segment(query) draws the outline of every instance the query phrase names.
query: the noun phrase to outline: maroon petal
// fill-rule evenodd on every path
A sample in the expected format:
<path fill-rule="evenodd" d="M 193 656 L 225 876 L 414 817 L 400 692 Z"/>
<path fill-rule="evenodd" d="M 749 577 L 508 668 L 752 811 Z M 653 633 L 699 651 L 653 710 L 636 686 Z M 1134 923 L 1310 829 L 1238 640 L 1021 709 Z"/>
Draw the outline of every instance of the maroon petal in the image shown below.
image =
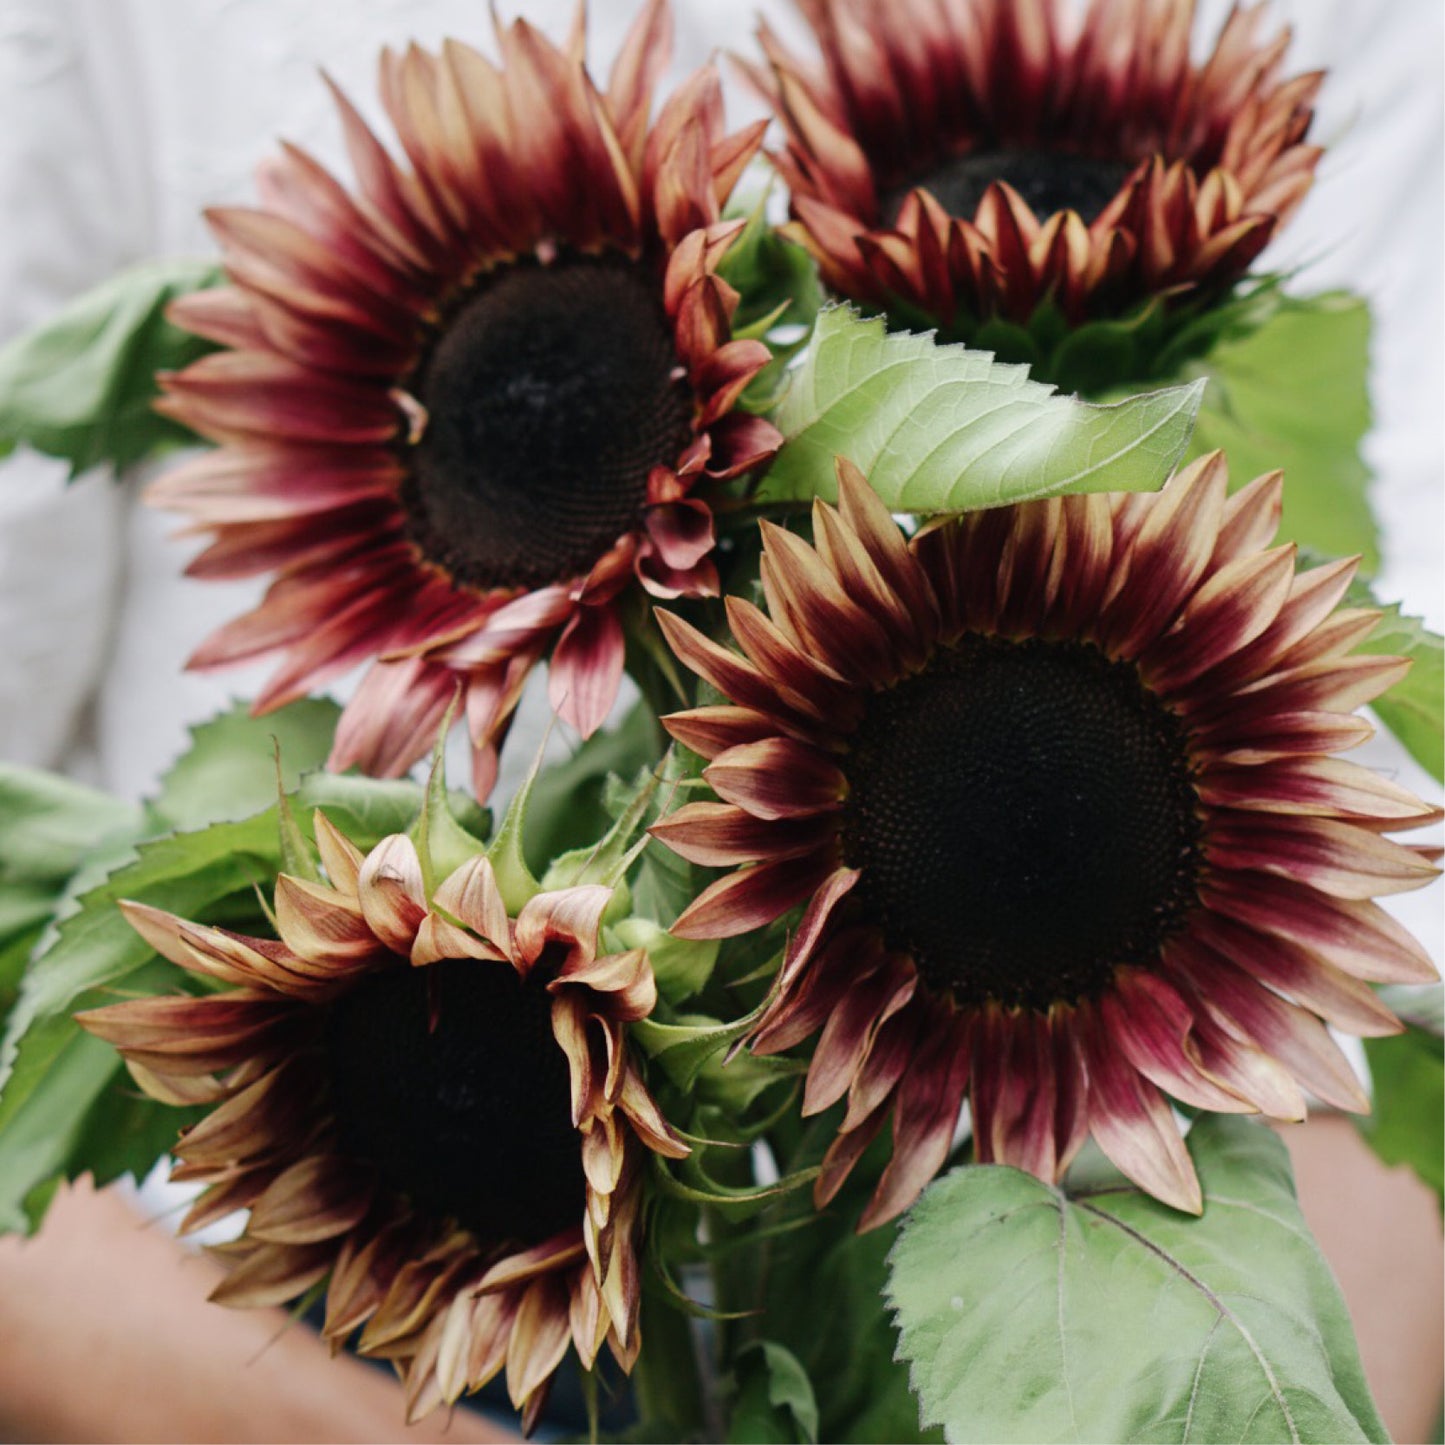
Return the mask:
<path fill-rule="evenodd" d="M 679 855 L 702 866 L 725 867 L 762 860 L 798 857 L 824 849 L 835 832 L 833 821 L 825 816 L 806 816 L 773 821 L 759 819 L 728 803 L 698 802 L 684 806 L 652 826 L 650 833 Z"/>
<path fill-rule="evenodd" d="M 556 644 L 549 666 L 549 699 L 558 716 L 575 726 L 584 738 L 589 737 L 603 724 L 615 703 L 622 677 L 625 646 L 622 625 L 613 608 L 606 606 L 585 606 L 577 610 Z"/>
<path fill-rule="evenodd" d="M 760 863 L 737 872 L 710 885 L 683 912 L 669 930 L 677 937 L 698 939 L 730 937 L 762 927 L 802 901 L 835 870 L 829 858 L 809 855 Z"/>
<path fill-rule="evenodd" d="M 966 1018 L 958 1014 L 950 1018 L 943 1012 L 926 1026 L 930 1039 L 895 1093 L 893 1154 L 858 1225 L 860 1233 L 889 1221 L 911 1205 L 947 1159 L 970 1076 L 970 1052 Z"/>
<path fill-rule="evenodd" d="M 743 808 L 758 819 L 782 819 L 835 810 L 848 790 L 845 777 L 828 759 L 816 751 L 790 739 L 771 737 L 733 747 L 717 755 L 703 774 L 720 798 Z"/>
<path fill-rule="evenodd" d="M 1297 941 L 1345 972 L 1366 980 L 1384 982 L 1434 983 L 1440 976 L 1428 953 L 1406 929 L 1372 901 L 1339 899 L 1292 880 L 1261 875 L 1222 872 L 1205 880 L 1202 896 L 1209 907 L 1264 932 Z"/>
<path fill-rule="evenodd" d="M 1096 1142 L 1119 1170 L 1150 1194 L 1177 1209 L 1194 1214 L 1202 1213 L 1202 1198 L 1197 1177 L 1168 1104 L 1157 1088 L 1140 1076 L 1135 1067 L 1118 1052 L 1108 1032 L 1094 1020 L 1086 1020 L 1082 1031 L 1087 1053 L 1089 1124 Z"/>
<path fill-rule="evenodd" d="M 1118 1051 L 1144 1076 L 1170 1095 L 1190 1105 L 1219 1112 L 1251 1112 L 1254 1107 L 1250 1099 L 1243 1098 L 1204 1072 L 1190 1041 L 1194 1017 L 1182 996 L 1166 981 L 1144 970 L 1126 969 L 1116 975 L 1115 988 L 1099 1002 L 1099 1014 Z"/>

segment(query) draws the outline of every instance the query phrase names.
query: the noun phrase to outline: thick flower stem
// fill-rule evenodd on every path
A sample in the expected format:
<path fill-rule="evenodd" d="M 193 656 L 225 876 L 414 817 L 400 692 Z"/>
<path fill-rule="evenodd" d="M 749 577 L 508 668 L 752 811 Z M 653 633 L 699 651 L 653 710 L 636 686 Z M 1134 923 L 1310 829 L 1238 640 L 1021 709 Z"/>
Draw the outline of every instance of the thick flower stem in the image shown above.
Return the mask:
<path fill-rule="evenodd" d="M 661 1432 L 655 1438 L 705 1439 L 707 1415 L 691 1323 L 669 1307 L 655 1292 L 644 1286 L 640 1319 L 646 1346 L 640 1353 L 631 1375 L 641 1421 Z"/>

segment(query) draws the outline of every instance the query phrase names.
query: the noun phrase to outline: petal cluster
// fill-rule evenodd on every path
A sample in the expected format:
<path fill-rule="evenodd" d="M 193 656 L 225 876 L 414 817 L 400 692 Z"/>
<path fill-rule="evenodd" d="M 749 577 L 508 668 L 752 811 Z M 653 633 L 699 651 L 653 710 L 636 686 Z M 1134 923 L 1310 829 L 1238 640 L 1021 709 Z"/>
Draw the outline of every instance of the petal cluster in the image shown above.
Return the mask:
<path fill-rule="evenodd" d="M 550 695 L 557 712 L 586 735 L 600 725 L 616 695 L 624 658 L 618 595 L 633 582 L 657 598 L 716 592 L 709 485 L 740 475 L 772 454 L 779 438 L 770 424 L 735 409 L 742 390 L 769 358 L 762 343 L 729 339 L 737 297 L 716 270 L 739 225 L 721 220 L 721 205 L 760 141 L 761 127 L 725 134 L 719 81 L 711 66 L 695 74 L 651 117 L 653 91 L 670 49 L 670 24 L 663 0 L 648 0 L 602 89 L 584 69 L 580 28 L 559 48 L 522 20 L 497 28 L 500 65 L 460 43 L 382 55 L 381 97 L 405 158 L 395 158 L 333 85 L 356 183 L 350 190 L 301 149 L 288 145 L 259 171 L 261 205 L 209 211 L 231 284 L 178 301 L 175 321 L 225 348 L 163 381 L 161 409 L 219 446 L 161 478 L 149 496 L 214 536 L 189 571 L 219 579 L 275 574 L 263 603 L 210 636 L 190 662 L 201 669 L 274 656 L 280 665 L 255 705 L 262 712 L 317 690 L 364 662 L 371 665 L 339 728 L 331 765 L 397 776 L 423 755 L 460 686 L 476 755 L 477 793 L 489 791 L 503 738 L 528 673 L 550 653 Z M 412 392 L 419 371 L 467 295 L 518 265 L 551 265 L 577 257 L 613 257 L 645 280 L 672 335 L 676 383 L 687 395 L 686 439 L 649 471 L 641 513 L 582 571 L 533 587 L 467 585 L 421 545 L 405 499 L 413 449 L 432 420 Z"/>
<path fill-rule="evenodd" d="M 1371 734 L 1357 710 L 1404 675 L 1408 661 L 1352 651 L 1375 628 L 1378 613 L 1341 605 L 1355 566 L 1347 561 L 1297 572 L 1293 546 L 1269 546 L 1279 520 L 1281 477 L 1272 473 L 1227 496 L 1225 463 L 1218 453 L 1192 465 L 1156 495 L 1072 496 L 942 520 L 908 542 L 859 473 L 841 462 L 838 505 L 815 504 L 813 545 L 766 523 L 762 577 L 767 609 L 730 597 L 727 609 L 740 656 L 665 613 L 662 622 L 677 656 L 729 700 L 666 718 L 671 735 L 703 756 L 718 801 L 688 804 L 654 827 L 657 837 L 692 862 L 732 870 L 704 890 L 673 927 L 684 938 L 746 933 L 806 903 L 751 1048 L 773 1054 L 816 1036 L 803 1109 L 810 1114 L 847 1101 L 816 1192 L 825 1203 L 891 1117 L 893 1155 L 862 1222 L 871 1227 L 904 1210 L 947 1158 L 963 1102 L 971 1104 L 977 1160 L 1009 1163 L 1057 1180 L 1089 1133 L 1126 1174 L 1165 1202 L 1197 1212 L 1201 1196 L 1168 1102 L 1300 1119 L 1308 1092 L 1343 1109 L 1365 1110 L 1368 1101 L 1325 1024 L 1367 1036 L 1399 1028 L 1369 983 L 1435 979 L 1428 955 L 1373 899 L 1427 883 L 1438 874 L 1425 855 L 1384 835 L 1438 819 L 1441 813 L 1381 776 L 1335 756 Z M 958 998 L 930 982 L 861 900 L 868 892 L 845 847 L 851 748 L 872 701 L 974 637 L 1077 643 L 1136 670 L 1140 685 L 1178 722 L 1200 833 L 1192 903 L 1150 956 L 1110 968 L 1104 988 L 1063 989 L 1046 1005 Z"/>
<path fill-rule="evenodd" d="M 358 1331 L 361 1352 L 393 1361 L 404 1379 L 410 1419 L 479 1387 L 505 1368 L 510 1395 L 530 1430 L 569 1342 L 589 1369 L 605 1344 L 628 1370 L 638 1351 L 640 1173 L 647 1150 L 679 1158 L 687 1149 L 660 1115 L 628 1050 L 624 1026 L 650 1012 L 657 992 L 645 953 L 599 954 L 597 931 L 611 890 L 590 886 L 536 895 L 510 918 L 487 858 L 478 856 L 444 880 L 428 901 L 415 847 L 398 834 L 364 856 L 318 812 L 314 827 L 328 882 L 281 875 L 274 896 L 276 939 L 246 937 L 135 903 L 121 905 L 133 927 L 170 962 L 221 987 L 214 994 L 137 999 L 81 1014 L 81 1025 L 118 1047 L 138 1085 L 162 1103 L 208 1105 L 211 1111 L 176 1144 L 174 1178 L 206 1185 L 181 1227 L 189 1232 L 243 1208 L 250 1214 L 242 1236 L 219 1250 L 230 1270 L 212 1298 L 236 1306 L 276 1306 L 326 1282 L 325 1336 L 337 1347 Z M 575 1223 L 524 1249 L 504 1239 L 483 1239 L 455 1221 L 422 1210 L 340 1143 L 322 1039 L 328 1008 L 381 970 L 427 970 L 445 958 L 482 970 L 506 969 L 549 1006 L 551 1039 L 567 1058 L 573 1130 L 587 1189 Z M 508 1160 L 505 1174 L 526 1174 L 529 1159 Z"/>
<path fill-rule="evenodd" d="M 753 71 L 784 127 L 787 143 L 775 159 L 791 190 L 796 236 L 817 257 L 826 282 L 839 294 L 963 334 L 988 317 L 1026 323 L 1048 298 L 1070 323 L 1122 314 L 1147 297 L 1217 291 L 1239 278 L 1307 193 L 1321 150 L 1304 142 L 1321 76 L 1278 77 L 1289 33 L 1261 37 L 1262 5 L 1234 8 L 1207 60 L 1190 60 L 1194 0 L 1153 0 L 1127 5 L 1091 0 L 1075 25 L 1061 0 L 909 0 L 885 9 L 866 0 L 809 0 L 803 7 L 819 42 L 822 66 L 803 62 L 764 27 L 760 38 L 771 68 Z M 1067 206 L 1040 212 L 1003 179 L 988 186 L 974 210 L 955 214 L 929 189 L 929 176 L 979 152 L 1029 153 L 1122 163 L 1126 177 L 1094 217 Z"/>

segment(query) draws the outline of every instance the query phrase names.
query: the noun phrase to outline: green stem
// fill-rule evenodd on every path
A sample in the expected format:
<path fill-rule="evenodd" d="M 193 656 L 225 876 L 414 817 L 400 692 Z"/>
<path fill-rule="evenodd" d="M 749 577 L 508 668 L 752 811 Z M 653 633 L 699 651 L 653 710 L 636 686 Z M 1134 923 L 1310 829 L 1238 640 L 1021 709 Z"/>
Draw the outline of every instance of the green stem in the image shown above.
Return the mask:
<path fill-rule="evenodd" d="M 660 1430 L 659 1439 L 698 1440 L 705 1438 L 706 1417 L 702 1385 L 694 1350 L 692 1320 L 666 1304 L 656 1293 L 644 1287 L 640 1322 L 645 1346 L 640 1352 L 631 1376 L 642 1423 Z"/>

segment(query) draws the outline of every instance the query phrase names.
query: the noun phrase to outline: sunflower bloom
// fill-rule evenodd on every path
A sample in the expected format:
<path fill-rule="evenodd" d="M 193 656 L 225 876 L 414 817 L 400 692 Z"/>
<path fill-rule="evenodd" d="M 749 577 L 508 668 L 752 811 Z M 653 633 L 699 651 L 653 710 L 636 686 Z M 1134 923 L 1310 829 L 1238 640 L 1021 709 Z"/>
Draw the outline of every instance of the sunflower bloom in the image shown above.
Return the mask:
<path fill-rule="evenodd" d="M 193 923 L 138 903 L 122 905 L 132 926 L 171 963 L 225 987 L 215 993 L 128 1001 L 79 1015 L 84 1028 L 117 1046 L 142 1089 L 162 1102 L 215 1105 L 178 1143 L 173 1178 L 207 1185 L 182 1225 L 191 1231 L 242 1208 L 250 1211 L 244 1234 L 219 1250 L 231 1268 L 211 1298 L 235 1306 L 281 1305 L 326 1280 L 325 1336 L 337 1347 L 360 1329 L 359 1349 L 398 1366 L 412 1420 L 505 1372 L 510 1395 L 530 1432 L 570 1341 L 587 1369 L 605 1344 L 627 1370 L 637 1354 L 639 1185 L 648 1150 L 677 1158 L 688 1151 L 661 1116 L 627 1050 L 625 1025 L 650 1013 L 657 990 L 644 952 L 599 956 L 599 922 L 611 890 L 587 886 L 537 894 L 510 918 L 488 860 L 477 857 L 448 877 L 427 900 L 415 847 L 398 834 L 364 856 L 318 812 L 315 832 L 329 883 L 280 876 L 273 899 L 278 939 L 253 938 Z"/>
<path fill-rule="evenodd" d="M 1194 464 L 1157 495 L 1071 497 L 970 514 L 932 527 L 908 544 L 867 482 L 843 463 L 839 507 L 815 504 L 813 546 L 767 523 L 762 578 L 769 610 L 727 599 L 740 657 L 663 613 L 676 655 L 731 700 L 668 717 L 672 735 L 710 760 L 705 775 L 720 801 L 688 804 L 653 829 L 668 846 L 695 863 L 735 869 L 701 893 L 673 927 L 684 938 L 738 935 L 807 903 L 750 1047 L 776 1053 L 818 1033 L 802 1107 L 809 1115 L 847 1099 L 815 1193 L 826 1204 L 891 1113 L 893 1154 L 860 1227 L 877 1225 L 909 1206 L 947 1157 L 963 1101 L 971 1104 L 976 1156 L 1057 1180 L 1089 1133 L 1126 1176 L 1173 1207 L 1198 1212 L 1200 1190 L 1166 1096 L 1199 1108 L 1303 1118 L 1305 1088 L 1332 1105 L 1362 1111 L 1368 1102 L 1324 1023 L 1366 1036 L 1399 1030 L 1368 982 L 1436 978 L 1424 951 L 1372 900 L 1437 876 L 1421 852 L 1382 836 L 1441 816 L 1398 786 L 1335 756 L 1372 732 L 1353 711 L 1402 677 L 1408 661 L 1350 652 L 1376 625 L 1377 612 L 1338 608 L 1355 566 L 1343 561 L 1296 574 L 1293 546 L 1268 547 L 1279 521 L 1280 475 L 1264 476 L 1226 500 L 1226 467 L 1218 454 Z"/>
<path fill-rule="evenodd" d="M 787 140 L 777 163 L 791 190 L 796 237 L 815 255 L 832 290 L 966 340 L 989 318 L 1027 324 L 1047 299 L 1070 325 L 1124 314 L 1149 297 L 1215 296 L 1238 280 L 1308 191 L 1321 149 L 1304 143 L 1321 74 L 1278 78 L 1289 33 L 1261 38 L 1262 6 L 1234 8 L 1210 57 L 1198 66 L 1189 58 L 1194 0 L 1091 1 L 1073 25 L 1061 0 L 902 0 L 887 8 L 866 0 L 799 0 L 822 50 L 821 68 L 800 61 L 765 28 L 760 36 L 772 68 L 752 72 L 773 103 Z"/>
<path fill-rule="evenodd" d="M 189 663 L 204 669 L 274 655 L 281 664 L 255 703 L 261 713 L 314 691 L 363 662 L 372 663 L 338 726 L 331 766 L 400 775 L 426 751 L 460 686 L 475 751 L 475 791 L 484 798 L 496 777 L 497 753 L 530 670 L 549 655 L 552 706 L 585 736 L 600 726 L 616 696 L 625 656 L 621 610 L 633 585 L 656 598 L 716 593 L 710 488 L 764 462 L 780 440 L 773 426 L 734 407 L 769 354 L 761 342 L 728 339 L 738 297 L 715 272 L 740 224 L 720 221 L 720 207 L 761 139 L 761 127 L 726 136 L 714 69 L 698 71 L 650 121 L 653 87 L 671 46 L 663 0 L 649 0 L 601 91 L 583 68 L 581 31 L 561 50 L 522 20 L 498 29 L 500 67 L 461 44 L 382 55 L 380 92 L 406 161 L 391 156 L 340 92 L 336 95 L 357 183 L 353 192 L 291 145 L 260 172 L 261 207 L 209 211 L 231 284 L 176 303 L 175 321 L 227 348 L 163 379 L 160 409 L 220 446 L 159 480 L 149 496 L 215 536 L 189 570 L 202 578 L 277 574 L 262 604 L 209 637 Z"/>

